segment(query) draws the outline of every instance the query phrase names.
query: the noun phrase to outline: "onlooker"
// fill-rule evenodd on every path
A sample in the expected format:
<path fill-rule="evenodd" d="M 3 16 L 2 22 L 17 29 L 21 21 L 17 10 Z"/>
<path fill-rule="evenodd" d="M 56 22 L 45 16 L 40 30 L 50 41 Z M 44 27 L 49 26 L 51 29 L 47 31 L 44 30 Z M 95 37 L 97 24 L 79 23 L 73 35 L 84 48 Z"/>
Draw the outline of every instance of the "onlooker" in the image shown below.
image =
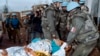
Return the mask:
<path fill-rule="evenodd" d="M 29 42 L 31 42 L 31 40 L 35 37 L 34 26 L 33 22 L 34 18 L 34 11 L 31 12 L 29 23 L 30 25 L 29 29 L 30 27 L 29 32 L 30 30 L 30 36 L 29 34 L 30 37 Z"/>
<path fill-rule="evenodd" d="M 10 26 L 10 22 L 11 18 L 10 19 L 10 14 L 7 14 L 6 16 L 5 25 L 8 35 L 10 42 L 12 40 L 11 35 L 12 37 L 12 31 Z"/>
<path fill-rule="evenodd" d="M 21 43 L 20 32 L 20 28 L 21 24 L 19 20 L 20 19 L 18 19 L 16 14 L 12 14 L 12 18 L 10 24 L 11 22 L 10 27 L 11 25 L 11 29 L 13 32 L 13 40 L 15 44 L 16 42 L 17 40 L 20 44 Z"/>
<path fill-rule="evenodd" d="M 27 34 L 26 42 L 29 43 L 31 38 L 31 32 L 32 34 L 31 27 L 31 21 L 30 16 L 31 15 L 27 14 L 25 20 L 24 18 L 24 23 Z"/>
<path fill-rule="evenodd" d="M 35 26 L 34 25 L 34 30 L 36 34 L 36 37 L 42 37 L 42 32 L 41 19 L 41 12 L 38 8 L 37 11 L 35 13 L 33 23 Z"/>

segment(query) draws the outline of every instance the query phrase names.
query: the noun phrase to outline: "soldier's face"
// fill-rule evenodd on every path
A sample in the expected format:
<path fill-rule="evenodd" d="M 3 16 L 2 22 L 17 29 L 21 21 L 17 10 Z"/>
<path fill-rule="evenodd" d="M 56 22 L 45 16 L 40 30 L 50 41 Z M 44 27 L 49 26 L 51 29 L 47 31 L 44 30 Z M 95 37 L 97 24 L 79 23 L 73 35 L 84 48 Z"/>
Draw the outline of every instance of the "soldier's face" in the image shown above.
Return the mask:
<path fill-rule="evenodd" d="M 80 0 L 72 0 L 79 3 Z"/>
<path fill-rule="evenodd" d="M 16 16 L 12 16 L 12 18 L 16 18 Z"/>
<path fill-rule="evenodd" d="M 56 8 L 56 3 L 54 1 L 53 6 L 54 7 Z"/>
<path fill-rule="evenodd" d="M 30 17 L 27 15 L 26 18 L 27 19 Z"/>
<path fill-rule="evenodd" d="M 54 1 L 53 6 L 56 7 L 56 2 L 55 3 Z"/>
<path fill-rule="evenodd" d="M 64 6 L 63 5 L 62 10 L 66 10 L 66 7 Z"/>
<path fill-rule="evenodd" d="M 39 11 L 39 9 L 35 10 L 38 11 Z"/>
<path fill-rule="evenodd" d="M 60 7 L 60 2 L 57 2 L 56 5 L 56 7 Z"/>
<path fill-rule="evenodd" d="M 10 18 L 9 14 L 8 16 L 7 14 L 7 18 Z"/>

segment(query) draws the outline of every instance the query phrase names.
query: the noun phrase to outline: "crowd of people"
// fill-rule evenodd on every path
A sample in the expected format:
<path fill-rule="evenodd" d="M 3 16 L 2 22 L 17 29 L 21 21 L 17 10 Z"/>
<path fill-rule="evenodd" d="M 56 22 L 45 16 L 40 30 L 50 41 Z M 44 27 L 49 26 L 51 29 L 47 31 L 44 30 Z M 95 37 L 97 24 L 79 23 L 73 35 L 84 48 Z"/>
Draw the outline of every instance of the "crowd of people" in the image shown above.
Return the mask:
<path fill-rule="evenodd" d="M 20 22 L 20 21 L 15 13 L 11 14 L 13 15 L 7 14 L 6 17 L 7 15 L 5 22 L 5 26 L 8 34 L 9 40 L 9 41 L 13 41 L 14 43 L 19 42 L 20 43 L 21 42 L 20 37 L 20 27 L 22 27 L 21 23 Z"/>
<path fill-rule="evenodd" d="M 10 14 L 12 13 L 7 13 L 6 16 L 6 21 L 5 19 L 4 24 L 8 34 L 9 40 L 15 42 L 13 43 L 19 42 L 17 43 L 21 43 L 21 36 L 20 32 L 21 28 L 25 28 L 26 31 L 25 32 L 27 33 L 27 37 L 25 41 L 28 43 L 32 41 L 32 39 L 36 38 L 34 37 L 39 37 L 43 38 L 43 33 L 41 24 L 42 22 L 42 17 L 43 9 L 45 8 L 39 7 L 37 9 L 32 11 L 31 13 L 26 15 L 24 19 L 25 20 L 21 20 L 18 16 L 17 13 L 14 13 Z"/>
<path fill-rule="evenodd" d="M 89 9 L 88 8 L 85 4 L 85 0 L 75 0 L 68 2 L 63 2 L 60 0 L 53 0 L 53 3 L 50 5 L 46 5 L 42 7 L 37 8 L 37 9 L 32 11 L 32 13 L 26 15 L 26 17 L 23 23 L 24 23 L 25 26 L 27 31 L 28 37 L 27 36 L 27 41 L 28 43 L 32 41 L 32 39 L 39 38 L 44 39 L 48 39 L 50 40 L 55 39 L 59 39 L 63 41 L 68 43 L 68 45 L 71 45 L 73 49 L 75 49 L 74 53 L 71 55 L 76 56 L 87 56 L 96 45 L 95 45 L 97 42 L 97 40 L 99 37 L 98 31 L 89 13 L 88 12 Z M 9 15 L 7 15 L 7 18 L 5 22 L 6 23 L 5 26 L 6 26 L 9 38 L 9 40 L 12 40 L 12 38 L 15 44 L 17 40 L 20 44 L 20 37 L 19 30 L 20 30 L 19 28 L 21 27 L 21 23 L 20 22 L 16 16 L 12 14 L 12 15 L 11 19 Z M 12 31 L 13 33 L 13 34 L 11 33 Z"/>

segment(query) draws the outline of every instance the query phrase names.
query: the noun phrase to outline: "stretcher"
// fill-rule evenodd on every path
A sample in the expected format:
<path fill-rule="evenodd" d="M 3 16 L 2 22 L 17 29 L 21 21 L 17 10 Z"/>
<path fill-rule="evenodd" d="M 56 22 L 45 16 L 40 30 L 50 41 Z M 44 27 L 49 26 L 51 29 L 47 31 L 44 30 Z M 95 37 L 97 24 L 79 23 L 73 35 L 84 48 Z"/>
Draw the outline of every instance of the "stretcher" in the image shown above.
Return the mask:
<path fill-rule="evenodd" d="M 29 44 L 25 46 L 19 46 L 11 47 L 4 49 L 0 49 L 0 56 L 59 56 L 57 55 L 61 56 L 64 55 L 62 56 L 66 56 L 66 50 L 68 50 L 68 48 L 67 43 L 63 42 L 61 45 L 62 40 L 60 43 L 60 39 L 59 41 L 55 39 L 56 41 L 54 42 L 58 43 L 59 46 L 61 44 L 60 49 L 54 53 L 52 53 L 52 49 L 53 49 L 50 43 L 50 40 L 46 39 L 45 40 L 41 40 L 33 42 L 32 42 Z M 67 47 L 67 49 L 64 48 Z M 63 53 L 62 51 L 63 49 Z"/>

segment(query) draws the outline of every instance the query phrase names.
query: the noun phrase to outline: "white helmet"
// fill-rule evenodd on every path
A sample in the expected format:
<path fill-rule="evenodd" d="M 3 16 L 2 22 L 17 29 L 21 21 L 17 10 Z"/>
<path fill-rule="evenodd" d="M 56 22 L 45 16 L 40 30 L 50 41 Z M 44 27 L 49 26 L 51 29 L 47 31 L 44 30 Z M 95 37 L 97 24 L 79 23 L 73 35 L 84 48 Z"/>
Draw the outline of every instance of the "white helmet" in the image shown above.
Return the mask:
<path fill-rule="evenodd" d="M 12 13 L 12 16 L 16 16 L 16 13 Z"/>
<path fill-rule="evenodd" d="M 70 1 L 72 2 L 69 2 L 68 6 L 67 4 L 67 11 L 70 11 L 74 9 L 75 8 L 80 7 L 80 5 L 76 2 Z"/>
<path fill-rule="evenodd" d="M 68 4 L 68 2 L 64 2 L 60 5 L 63 6 L 67 6 Z"/>
<path fill-rule="evenodd" d="M 5 14 L 8 16 L 11 14 L 9 13 Z"/>

